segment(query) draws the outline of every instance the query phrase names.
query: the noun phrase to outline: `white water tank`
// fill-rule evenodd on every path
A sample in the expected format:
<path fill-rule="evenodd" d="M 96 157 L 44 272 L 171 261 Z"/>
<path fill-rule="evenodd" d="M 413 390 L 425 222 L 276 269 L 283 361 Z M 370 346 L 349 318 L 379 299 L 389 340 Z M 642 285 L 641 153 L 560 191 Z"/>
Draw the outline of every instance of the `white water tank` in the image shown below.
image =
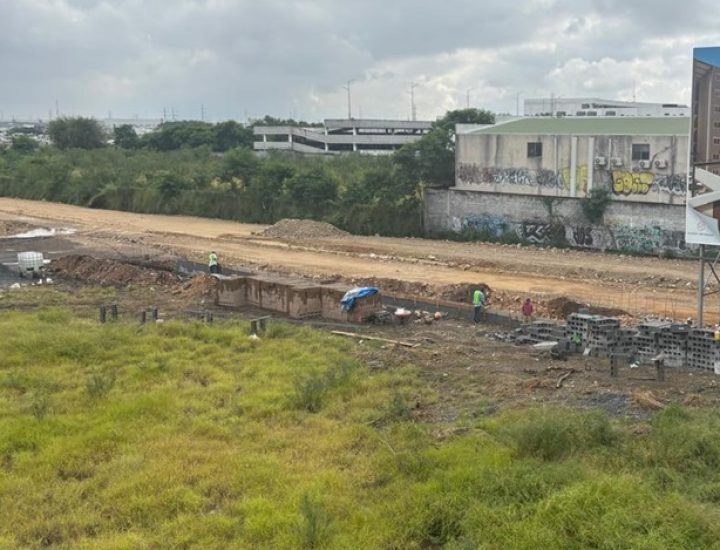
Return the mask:
<path fill-rule="evenodd" d="M 17 254 L 18 262 L 18 267 L 20 275 L 31 274 L 38 273 L 44 264 L 43 254 L 38 252 L 22 252 Z"/>

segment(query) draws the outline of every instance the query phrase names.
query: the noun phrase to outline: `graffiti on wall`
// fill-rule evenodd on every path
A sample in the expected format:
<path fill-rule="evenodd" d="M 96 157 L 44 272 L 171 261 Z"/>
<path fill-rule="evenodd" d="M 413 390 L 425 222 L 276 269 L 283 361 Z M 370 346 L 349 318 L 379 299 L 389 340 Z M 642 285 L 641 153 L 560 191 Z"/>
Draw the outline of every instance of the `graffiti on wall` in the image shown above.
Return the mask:
<path fill-rule="evenodd" d="M 618 195 L 646 195 L 651 191 L 657 191 L 664 192 L 675 195 L 684 195 L 686 192 L 686 179 L 684 176 L 675 174 L 671 175 L 655 174 L 647 172 L 612 171 L 613 192 Z"/>
<path fill-rule="evenodd" d="M 546 242 L 554 233 L 552 223 L 533 221 L 525 221 L 518 224 L 516 231 L 519 238 L 525 241 L 538 244 Z"/>
<path fill-rule="evenodd" d="M 510 224 L 506 218 L 488 215 L 474 215 L 465 217 L 461 220 L 461 230 L 469 229 L 480 234 L 486 235 L 490 238 L 499 238 L 507 232 Z"/>
<path fill-rule="evenodd" d="M 460 163 L 457 169 L 457 177 L 462 183 L 483 184 L 497 184 L 531 186 L 537 186 L 545 188 L 563 188 L 562 176 L 551 170 L 542 169 L 506 168 L 482 167 L 472 163 Z"/>
<path fill-rule="evenodd" d="M 634 226 L 621 225 L 613 228 L 612 230 L 614 238 L 614 249 L 643 253 L 656 253 L 665 250 L 685 250 L 684 232 L 680 231 L 668 231 L 656 225 Z"/>
<path fill-rule="evenodd" d="M 570 245 L 583 248 L 592 248 L 595 242 L 593 238 L 593 230 L 592 226 L 577 225 L 579 226 L 568 226 L 566 229 L 566 239 Z"/>
<path fill-rule="evenodd" d="M 578 193 L 584 194 L 587 192 L 588 180 L 588 169 L 587 165 L 580 165 L 576 167 L 576 189 Z M 571 185 L 571 171 L 570 167 L 566 167 L 561 171 L 561 175 L 563 183 L 563 188 L 569 192 Z"/>

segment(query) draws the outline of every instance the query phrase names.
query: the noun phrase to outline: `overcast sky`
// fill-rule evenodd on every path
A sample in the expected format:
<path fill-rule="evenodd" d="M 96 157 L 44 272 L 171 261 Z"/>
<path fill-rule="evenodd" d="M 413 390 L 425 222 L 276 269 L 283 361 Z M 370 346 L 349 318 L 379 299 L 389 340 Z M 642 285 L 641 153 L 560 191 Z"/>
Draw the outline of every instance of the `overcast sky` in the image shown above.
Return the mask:
<path fill-rule="evenodd" d="M 343 83 L 352 78 L 352 116 L 406 118 L 410 117 L 410 82 L 419 84 L 415 90 L 418 119 L 432 119 L 450 109 L 466 106 L 466 89 L 472 88 L 470 105 L 514 114 L 517 97 L 564 96 L 597 96 L 618 99 L 649 101 L 689 102 L 691 50 L 694 45 L 720 45 L 720 2 L 707 0 L 170 0 L 0 0 L 0 111 L 3 116 L 46 118 L 57 100 L 61 114 L 124 117 L 159 117 L 174 110 L 178 118 L 200 118 L 202 104 L 208 120 L 256 118 L 265 114 L 314 120 L 347 115 L 347 98 Z"/>

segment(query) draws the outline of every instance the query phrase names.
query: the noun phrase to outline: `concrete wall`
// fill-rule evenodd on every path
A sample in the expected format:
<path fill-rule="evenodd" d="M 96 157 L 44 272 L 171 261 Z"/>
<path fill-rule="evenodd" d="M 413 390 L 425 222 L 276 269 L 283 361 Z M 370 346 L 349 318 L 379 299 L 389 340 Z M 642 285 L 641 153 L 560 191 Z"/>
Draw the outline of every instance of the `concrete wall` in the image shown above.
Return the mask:
<path fill-rule="evenodd" d="M 683 204 L 686 192 L 688 145 L 686 138 L 675 136 L 590 136 L 582 135 L 462 134 L 457 136 L 456 171 L 456 185 L 458 189 L 501 193 L 567 197 L 584 197 L 595 185 L 611 189 L 614 200 L 671 204 Z M 632 158 L 632 144 L 647 144 L 650 148 L 649 167 Z M 528 158 L 528 142 L 542 143 L 542 157 Z M 604 158 L 606 163 L 598 162 L 598 158 Z"/>
<path fill-rule="evenodd" d="M 382 308 L 381 294 L 357 299 L 355 306 L 349 313 L 341 309 L 340 301 L 350 287 L 343 285 L 312 285 L 303 280 L 282 278 L 259 275 L 244 277 L 230 277 L 220 276 L 216 277 L 216 304 L 228 307 L 241 307 L 247 305 L 280 313 L 296 319 L 319 317 L 348 322 L 363 322 Z"/>
<path fill-rule="evenodd" d="M 426 231 L 431 234 L 439 232 L 473 230 L 488 238 L 516 237 L 522 241 L 541 244 L 561 243 L 581 248 L 620 250 L 653 254 L 665 251 L 684 253 L 685 207 L 677 204 L 655 204 L 616 201 L 611 203 L 606 211 L 603 225 L 594 225 L 588 222 L 582 211 L 580 198 L 551 198 L 540 196 L 468 191 L 452 188 L 447 190 L 426 190 L 425 217 Z"/>

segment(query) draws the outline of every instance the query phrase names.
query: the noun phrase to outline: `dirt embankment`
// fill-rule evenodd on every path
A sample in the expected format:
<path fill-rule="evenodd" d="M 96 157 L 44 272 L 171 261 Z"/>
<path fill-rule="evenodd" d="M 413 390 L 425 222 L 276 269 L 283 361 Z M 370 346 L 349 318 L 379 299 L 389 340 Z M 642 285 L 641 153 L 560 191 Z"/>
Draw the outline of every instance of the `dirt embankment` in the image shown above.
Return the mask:
<path fill-rule="evenodd" d="M 290 240 L 318 239 L 327 238 L 336 238 L 349 237 L 350 234 L 328 223 L 301 219 L 284 219 L 258 233 L 258 235 L 263 237 Z"/>
<path fill-rule="evenodd" d="M 181 281 L 172 271 L 152 269 L 125 262 L 108 259 L 100 259 L 85 255 L 67 255 L 52 261 L 48 267 L 49 271 L 61 277 L 107 286 L 118 286 L 131 284 L 144 285 L 175 285 Z"/>

